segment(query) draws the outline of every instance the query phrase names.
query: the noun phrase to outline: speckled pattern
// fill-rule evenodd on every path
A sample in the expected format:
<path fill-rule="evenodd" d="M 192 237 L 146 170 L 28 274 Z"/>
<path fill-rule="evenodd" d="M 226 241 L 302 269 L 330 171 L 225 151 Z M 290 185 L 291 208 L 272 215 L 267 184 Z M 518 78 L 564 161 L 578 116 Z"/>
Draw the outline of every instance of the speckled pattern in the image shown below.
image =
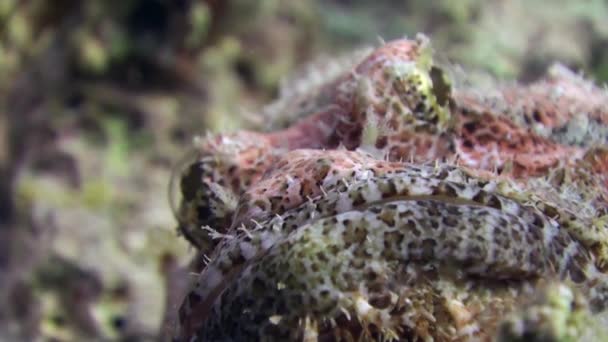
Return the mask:
<path fill-rule="evenodd" d="M 608 304 L 608 195 L 608 151 L 605 147 L 606 94 L 585 81 L 559 68 L 548 79 L 526 87 L 504 87 L 486 98 L 471 89 L 451 89 L 447 76 L 434 64 L 428 40 L 421 35 L 414 40 L 400 40 L 383 45 L 346 74 L 328 82 L 322 100 L 306 103 L 318 103 L 318 109 L 281 130 L 265 133 L 245 132 L 201 138 L 195 143 L 194 160 L 178 174 L 182 200 L 176 210 L 181 232 L 198 248 L 205 264 L 180 310 L 181 325 L 177 340 L 223 341 L 292 340 L 316 341 L 399 340 L 460 340 L 518 335 L 506 317 L 516 312 L 537 289 L 563 287 L 583 298 L 575 312 L 602 313 Z M 582 114 L 587 118 L 586 125 L 572 128 L 572 121 Z M 571 106 L 549 105 L 554 100 Z M 567 99 L 556 98 L 559 89 Z"/>

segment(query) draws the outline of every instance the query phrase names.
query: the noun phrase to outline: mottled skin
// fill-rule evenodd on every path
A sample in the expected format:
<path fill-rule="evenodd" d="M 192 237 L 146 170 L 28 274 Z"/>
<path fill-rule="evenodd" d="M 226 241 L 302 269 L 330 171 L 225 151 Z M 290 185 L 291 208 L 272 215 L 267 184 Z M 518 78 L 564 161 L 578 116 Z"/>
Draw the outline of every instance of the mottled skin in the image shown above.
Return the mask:
<path fill-rule="evenodd" d="M 590 322 L 584 297 L 563 284 L 558 283 L 542 284 L 534 295 L 533 299 L 517 311 L 509 315 L 499 327 L 497 341 L 501 342 L 548 341 L 560 341 L 603 340 L 608 336 L 601 332 L 596 336 L 589 332 L 597 329 Z"/>
<path fill-rule="evenodd" d="M 420 36 L 417 40 L 401 40 L 381 46 L 350 72 L 326 84 L 319 101 L 308 100 L 310 114 L 284 129 L 269 133 L 244 132 L 208 137 L 197 142 L 195 162 L 182 170 L 180 184 L 182 199 L 177 212 L 181 230 L 208 262 L 181 308 L 180 340 L 341 340 L 422 339 L 451 340 L 494 337 L 501 321 L 531 295 L 539 282 L 559 281 L 583 294 L 592 313 L 603 311 L 608 303 L 608 242 L 607 183 L 608 152 L 605 145 L 605 94 L 574 76 L 561 74 L 525 88 L 503 88 L 493 101 L 470 90 L 450 90 L 448 79 L 432 62 L 427 40 Z M 586 127 L 571 127 L 581 114 L 588 118 Z M 559 89 L 573 90 L 565 100 L 555 96 Z M 582 144 L 580 134 L 596 139 Z M 593 95 L 592 103 L 580 103 Z"/>
<path fill-rule="evenodd" d="M 397 336 L 405 328 L 415 329 L 408 317 L 420 313 L 399 311 L 396 317 L 391 316 L 401 292 L 429 277 L 475 283 L 481 278 L 491 280 L 510 280 L 509 286 L 539 278 L 567 279 L 586 291 L 595 310 L 603 310 L 607 302 L 606 276 L 597 269 L 596 259 L 585 247 L 585 242 L 575 239 L 568 229 L 573 225 L 571 217 L 556 208 L 522 203 L 505 195 L 514 191 L 508 182 L 479 180 L 452 166 L 425 166 L 377 161 L 358 152 L 338 151 L 298 150 L 287 154 L 278 162 L 280 166 L 243 195 L 236 226 L 223 239 L 200 276 L 195 289 L 188 297 L 188 308 L 182 312 L 185 331 L 198 331 L 203 340 L 231 339 L 244 340 L 260 338 L 266 334 L 276 339 L 301 336 L 307 332 L 300 320 L 308 316 L 319 324 L 338 319 L 342 315 L 357 317 L 360 304 L 377 302 L 376 295 L 384 295 L 381 326 Z M 276 203 L 291 203 L 289 207 L 273 205 L 274 192 L 264 191 L 269 186 L 285 189 Z M 409 275 L 407 280 L 393 279 L 392 275 L 405 272 Z M 285 179 L 283 172 L 291 168 L 301 171 L 289 173 L 294 179 Z M 449 296 L 433 288 L 435 295 L 448 300 Z M 281 324 L 277 325 L 268 320 L 276 316 L 281 316 Z M 458 270 L 453 275 L 441 272 L 442 268 Z M 338 334 L 354 334 L 349 326 Z M 432 275 L 419 272 L 418 268 L 429 270 Z M 310 172 L 317 164 L 322 172 Z M 496 292 L 506 291 L 497 284 Z M 242 309 L 251 314 L 239 315 Z M 330 163 L 336 168 L 323 168 Z M 270 330 L 261 329 L 267 323 Z"/>
<path fill-rule="evenodd" d="M 325 85 L 322 92 L 313 92 L 304 116 L 287 128 L 264 134 L 246 131 L 202 139 L 195 146 L 198 162 L 189 166 L 181 180 L 181 190 L 185 198 L 178 210 L 181 231 L 196 247 L 211 251 L 214 245 L 199 228 L 205 224 L 220 231 L 230 224 L 231 206 L 225 206 L 222 197 L 236 198 L 262 175 L 275 161 L 276 155 L 298 148 L 330 149 L 342 146 L 348 149 L 362 148 L 373 153 L 380 159 L 421 162 L 448 160 L 479 170 L 504 171 L 517 178 L 545 175 L 553 168 L 574 163 L 584 155 L 585 149 L 576 145 L 564 145 L 559 132 L 570 132 L 569 137 L 590 136 L 594 139 L 583 139 L 588 146 L 606 142 L 607 112 L 608 97 L 597 88 L 556 67 L 548 79 L 526 87 L 504 87 L 485 97 L 470 89 L 457 89 L 451 92 L 446 76 L 432 64 L 430 47 L 424 37 L 417 40 L 399 40 L 380 47 L 348 73 Z M 583 127 L 575 127 L 581 116 L 590 118 Z M 283 112 L 298 112 L 299 108 L 286 107 Z M 215 183 L 222 188 L 211 189 L 209 183 Z"/>
<path fill-rule="evenodd" d="M 531 129 L 534 133 L 566 145 L 574 145 L 586 147 L 599 143 L 605 143 L 608 138 L 608 97 L 605 90 L 596 86 L 562 66 L 558 64 L 551 67 L 545 78 L 526 86 L 518 85 L 503 86 L 495 91 L 486 91 L 482 94 L 474 89 L 462 89 L 455 94 L 461 107 L 484 111 L 489 108 L 496 113 L 502 113 L 518 125 Z"/>

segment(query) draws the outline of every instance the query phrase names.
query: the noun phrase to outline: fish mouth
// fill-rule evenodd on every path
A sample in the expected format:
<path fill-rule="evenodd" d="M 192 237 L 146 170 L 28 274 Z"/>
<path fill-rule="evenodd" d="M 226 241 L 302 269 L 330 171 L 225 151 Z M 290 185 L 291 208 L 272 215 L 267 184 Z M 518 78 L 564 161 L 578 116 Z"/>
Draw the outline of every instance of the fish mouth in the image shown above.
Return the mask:
<path fill-rule="evenodd" d="M 395 193 L 388 196 L 377 195 L 378 199 L 363 199 L 361 204 L 352 203 L 348 208 L 341 210 L 330 210 L 326 213 L 301 221 L 295 220 L 293 228 L 280 232 L 286 236 L 303 227 L 313 225 L 317 222 L 329 219 L 348 212 L 360 212 L 367 211 L 373 208 L 380 209 L 386 206 L 403 203 L 422 203 L 437 202 L 447 204 L 452 206 L 485 207 L 496 209 L 489 205 L 472 199 L 445 194 L 431 194 L 438 191 L 431 189 L 427 189 L 428 194 L 412 194 L 408 191 L 399 191 L 395 188 Z M 248 265 L 263 257 L 273 245 L 258 252 L 256 256 L 239 264 L 234 264 L 229 271 L 222 276 L 222 280 L 214 287 L 208 290 L 206 297 L 196 298 L 197 303 L 183 326 L 187 334 L 194 333 L 209 317 L 214 304 L 225 290 L 239 278 L 244 268 Z M 250 229 L 272 229 L 273 225 L 284 218 L 288 219 L 292 214 L 305 212 L 311 209 L 307 206 L 324 206 L 323 202 L 338 203 L 341 196 L 344 197 L 348 191 L 359 187 L 364 188 L 369 185 L 370 179 L 365 179 L 354 182 L 347 187 L 346 192 L 340 192 L 346 189 L 341 188 L 330 189 L 327 195 L 317 196 L 297 207 L 281 212 L 279 216 L 265 221 L 249 223 Z M 398 179 L 400 174 L 390 176 L 385 180 Z M 429 180 L 422 177 L 418 177 L 419 182 Z M 203 282 L 205 277 L 200 278 Z"/>
<path fill-rule="evenodd" d="M 424 241 L 431 241 L 418 236 L 406 226 L 405 219 L 412 219 L 414 215 L 407 216 L 400 222 L 388 223 L 389 219 L 395 221 L 398 216 L 386 212 L 395 211 L 404 212 L 403 207 L 423 212 L 422 220 L 433 216 L 429 213 L 429 207 L 438 207 L 445 212 L 463 209 L 462 213 L 474 215 L 483 211 L 497 213 L 498 209 L 465 199 L 455 199 L 443 196 L 395 196 L 368 203 L 337 214 L 318 218 L 302 225 L 289 236 L 254 258 L 251 262 L 275 258 L 283 259 L 289 265 L 298 265 L 296 258 L 289 254 L 280 254 L 280 251 L 289 251 L 289 249 L 280 249 L 282 244 L 293 243 L 292 248 L 308 250 L 298 243 L 308 244 L 315 237 L 319 237 L 318 244 L 322 247 L 314 249 L 320 251 L 333 249 L 344 252 L 349 244 L 367 247 L 354 247 L 359 251 L 370 247 L 387 232 L 403 230 L 405 238 L 410 238 L 418 243 L 409 250 L 410 255 L 409 259 L 405 257 L 403 262 L 415 264 L 430 258 L 437 258 L 446 268 L 457 267 L 466 267 L 474 276 L 482 281 L 488 279 L 499 285 L 503 282 L 522 282 L 532 280 L 544 274 L 546 270 L 524 267 L 515 260 L 505 260 L 492 264 L 483 264 L 477 269 L 468 263 L 476 262 L 481 264 L 485 257 L 459 258 L 459 254 L 442 254 L 425 250 Z M 239 285 L 239 283 L 248 284 L 248 275 L 243 272 L 244 265 L 232 269 L 219 284 L 191 314 L 189 323 L 185 325 L 192 334 L 212 318 L 213 313 L 212 309 L 224 292 Z M 333 240 L 329 235 L 321 236 L 324 224 L 330 224 L 337 219 L 335 227 L 343 227 L 340 233 L 349 235 L 342 241 Z M 294 284 L 288 277 L 277 276 L 276 283 L 284 284 L 288 288 Z M 343 291 L 343 296 L 355 298 L 359 294 L 353 286 Z M 458 220 L 458 213 L 453 212 L 449 215 L 440 215 L 434 218 L 438 220 L 449 218 Z M 360 224 L 345 229 L 344 224 L 347 220 L 360 222 Z M 456 227 L 450 232 L 451 227 L 444 232 L 453 236 L 460 234 Z M 396 226 L 396 230 L 391 229 L 384 231 L 375 225 Z M 356 229 L 367 229 L 366 234 L 357 236 Z M 351 260 L 340 257 L 336 259 L 347 263 Z M 366 221 L 362 220 L 366 215 L 375 219 Z M 448 239 L 442 241 L 437 239 L 438 244 L 447 244 Z M 461 239 L 474 241 L 464 234 Z M 426 226 L 422 230 L 432 230 L 431 226 Z M 523 250 L 526 246 L 522 246 L 512 248 Z M 475 237 L 482 237 L 485 235 L 479 232 Z M 298 267 L 284 269 L 296 271 Z M 353 269 L 352 273 L 358 274 L 359 270 Z M 297 311 L 299 308 L 286 305 Z M 280 301 L 284 299 L 276 297 L 275 300 Z M 223 302 L 227 297 L 222 300 L 222 305 L 229 305 Z M 504 229 L 515 229 L 508 226 Z M 501 224 L 496 222 L 495 228 Z M 468 230 L 469 235 L 474 230 Z M 517 218 L 511 217 L 518 223 Z M 454 244 L 451 248 L 458 248 Z M 300 293 L 306 295 L 305 290 Z M 327 262 L 334 263 L 333 259 Z M 349 311 L 356 310 L 350 307 Z"/>

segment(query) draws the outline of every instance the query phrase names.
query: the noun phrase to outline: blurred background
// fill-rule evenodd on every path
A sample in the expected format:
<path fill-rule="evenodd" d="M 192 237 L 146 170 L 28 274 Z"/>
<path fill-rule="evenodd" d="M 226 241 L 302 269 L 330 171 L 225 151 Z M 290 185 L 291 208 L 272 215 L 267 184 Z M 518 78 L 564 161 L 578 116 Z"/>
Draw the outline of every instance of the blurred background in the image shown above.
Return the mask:
<path fill-rule="evenodd" d="M 262 129 L 264 106 L 289 91 L 289 87 L 303 88 L 329 77 L 350 61 L 349 52 L 422 31 L 428 35 L 441 60 L 465 71 L 470 79 L 532 81 L 556 60 L 604 84 L 608 79 L 608 0 L 434 0 L 290 0 L 0 0 L 0 341 L 74 341 L 87 340 L 132 341 L 165 340 L 169 337 L 181 291 L 191 276 L 185 267 L 194 253 L 176 233 L 167 190 L 172 168 L 187 150 L 194 135 L 206 132 L 225 132 L 243 128 Z"/>

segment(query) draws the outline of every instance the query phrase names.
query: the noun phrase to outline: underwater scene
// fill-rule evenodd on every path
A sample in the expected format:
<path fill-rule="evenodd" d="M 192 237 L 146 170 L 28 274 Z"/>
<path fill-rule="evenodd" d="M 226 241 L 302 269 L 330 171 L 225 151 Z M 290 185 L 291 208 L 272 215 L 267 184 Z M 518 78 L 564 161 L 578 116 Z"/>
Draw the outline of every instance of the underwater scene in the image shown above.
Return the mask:
<path fill-rule="evenodd" d="M 0 341 L 557 341 L 608 341 L 608 19 L 608 0 L 434 0 L 172 0 L 1 0 L 0 5 Z"/>

